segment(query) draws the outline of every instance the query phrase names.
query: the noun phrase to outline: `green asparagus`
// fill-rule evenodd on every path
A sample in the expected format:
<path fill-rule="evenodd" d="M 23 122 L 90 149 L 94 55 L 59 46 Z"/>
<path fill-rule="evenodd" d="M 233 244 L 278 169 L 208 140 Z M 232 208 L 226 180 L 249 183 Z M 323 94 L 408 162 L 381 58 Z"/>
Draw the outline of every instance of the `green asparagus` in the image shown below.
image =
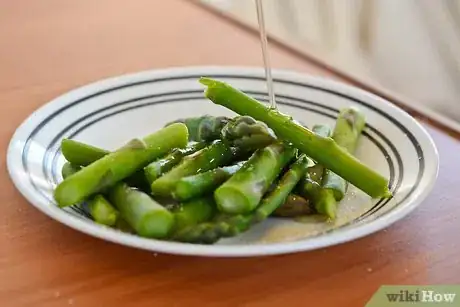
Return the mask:
<path fill-rule="evenodd" d="M 88 212 L 94 220 L 97 223 L 109 226 L 114 226 L 118 219 L 118 212 L 102 195 L 98 194 L 89 198 L 87 204 L 86 208 Z M 80 166 L 76 166 L 68 162 L 63 165 L 62 174 L 64 179 L 78 172 L 81 168 Z"/>
<path fill-rule="evenodd" d="M 282 177 L 275 189 L 267 196 L 263 200 L 255 212 L 254 219 L 256 222 L 260 222 L 265 219 L 269 217 L 279 206 L 283 204 L 288 196 L 300 180 L 305 174 L 308 168 L 309 160 L 306 155 L 302 154 L 297 160 L 296 162 L 292 164 L 290 168 Z"/>
<path fill-rule="evenodd" d="M 133 174 L 137 171 L 156 158 L 161 156 L 176 148 L 182 148 L 186 146 L 188 138 L 188 131 L 185 125 L 179 123 L 171 125 L 156 132 L 148 136 L 141 140 L 137 139 L 133 140 L 120 149 L 105 156 L 76 173 L 67 178 L 57 186 L 54 192 L 54 197 L 60 207 L 63 207 L 79 203 L 89 196 L 101 191 L 108 187 L 112 186 Z"/>
<path fill-rule="evenodd" d="M 117 207 L 122 218 L 135 230 L 137 234 L 144 237 L 160 239 L 167 237 L 173 228 L 174 224 L 174 215 L 165 208 L 156 202 L 148 195 L 136 189 L 131 188 L 124 183 L 120 183 L 110 189 L 109 196 L 110 201 Z"/>
<path fill-rule="evenodd" d="M 181 178 L 177 183 L 175 189 L 173 193 L 173 198 L 181 200 L 188 200 L 196 197 L 205 195 L 211 193 L 216 188 L 232 176 L 235 172 L 239 170 L 243 164 L 243 162 L 234 165 L 218 168 L 202 173 L 194 175 Z"/>
<path fill-rule="evenodd" d="M 214 222 L 202 223 L 198 225 L 184 228 L 174 235 L 174 239 L 178 241 L 194 243 L 201 243 L 210 244 L 215 242 L 221 238 L 235 236 L 247 230 L 253 225 L 261 222 L 270 216 L 279 206 L 283 204 L 288 196 L 302 177 L 304 176 L 308 167 L 308 159 L 305 155 L 301 155 L 296 162 L 292 164 L 288 171 L 282 177 L 274 190 L 266 195 L 256 209 L 252 212 L 248 214 L 229 215 L 226 217 L 221 217 Z"/>
<path fill-rule="evenodd" d="M 104 196 L 99 194 L 92 197 L 88 200 L 88 206 L 90 213 L 94 220 L 97 223 L 109 226 L 113 226 L 116 224 L 118 217 L 118 211 L 106 200 Z"/>
<path fill-rule="evenodd" d="M 62 150 L 63 154 L 67 161 L 75 165 L 82 166 L 86 166 L 105 156 L 111 152 L 103 149 L 77 141 L 68 139 L 63 139 L 61 145 Z M 143 191 L 150 191 L 150 185 L 147 180 L 145 176 L 143 171 L 138 171 L 125 180 L 130 186 L 139 188 Z"/>
<path fill-rule="evenodd" d="M 338 145 L 342 147 L 351 154 L 355 152 L 359 138 L 365 126 L 365 117 L 357 108 L 346 108 L 341 110 L 338 116 L 332 137 Z M 323 177 L 322 186 L 326 189 L 330 189 L 334 192 L 334 196 L 337 201 L 339 201 L 343 198 L 347 188 L 347 182 L 342 178 L 329 170 L 325 170 L 325 176 Z"/>
<path fill-rule="evenodd" d="M 283 114 L 276 110 L 270 109 L 261 103 L 238 90 L 225 83 L 208 78 L 200 78 L 200 82 L 207 87 L 205 94 L 206 97 L 215 103 L 221 105 L 230 109 L 241 115 L 247 115 L 264 122 L 275 132 L 278 137 L 291 143 L 302 152 L 306 154 L 316 161 L 340 176 L 374 198 L 383 197 L 391 197 L 391 193 L 388 187 L 388 179 L 379 174 L 362 163 L 344 149 L 336 144 L 331 138 L 324 138 L 317 135 L 308 129 L 294 122 L 291 117 Z"/>
<path fill-rule="evenodd" d="M 339 146 L 341 146 L 351 154 L 353 154 L 356 148 L 359 137 L 365 125 L 365 120 L 364 115 L 354 108 L 348 108 L 340 111 L 336 123 L 332 137 Z M 337 202 L 343 199 L 345 193 L 347 188 L 347 182 L 342 178 L 331 171 L 326 169 L 322 181 L 322 187 L 320 192 L 315 199 L 315 205 L 318 212 L 324 214 L 330 218 L 335 220 L 337 207 Z"/>
<path fill-rule="evenodd" d="M 315 203 L 316 196 L 321 188 L 320 185 L 324 170 L 324 167 L 320 164 L 315 164 L 310 160 L 310 165 L 308 169 L 305 177 L 300 183 L 300 195 L 306 198 L 313 200 Z M 311 129 L 315 134 L 321 137 L 330 137 L 332 132 L 329 126 L 323 125 L 316 125 Z"/>
<path fill-rule="evenodd" d="M 228 180 L 213 193 L 217 204 L 220 211 L 230 214 L 237 214 L 248 213 L 255 209 L 264 194 L 282 170 L 285 165 L 295 156 L 296 150 L 291 146 L 280 143 L 275 143 L 265 148 L 257 150 L 247 162 Z"/>
<path fill-rule="evenodd" d="M 317 212 L 326 216 L 330 218 L 335 218 L 336 212 L 336 207 L 335 202 L 331 203 L 329 198 L 324 190 L 321 185 L 322 179 L 324 175 L 325 170 L 322 164 L 315 164 L 308 169 L 305 177 L 301 185 L 300 191 L 302 196 L 308 199 L 312 202 L 314 207 Z M 328 126 L 322 125 L 315 125 L 312 129 L 313 132 L 320 136 L 325 137 L 329 137 L 332 132 Z"/>
<path fill-rule="evenodd" d="M 202 149 L 206 146 L 206 142 L 198 142 L 190 145 L 183 149 L 174 149 L 170 154 L 165 157 L 150 163 L 144 169 L 145 176 L 150 184 L 157 179 L 162 175 L 171 169 L 181 161 L 183 157 L 194 153 Z"/>
<path fill-rule="evenodd" d="M 180 204 L 173 212 L 175 219 L 175 224 L 174 228 L 176 232 L 187 227 L 195 225 L 209 220 L 213 217 L 216 212 L 216 206 L 213 198 L 208 196 L 208 197 L 199 198 L 186 202 Z"/>
<path fill-rule="evenodd" d="M 109 151 L 102 149 L 70 139 L 63 139 L 61 143 L 61 150 L 66 160 L 70 162 L 75 165 L 83 166 L 87 166 L 95 161 L 100 159 L 110 153 Z"/>
<path fill-rule="evenodd" d="M 272 130 L 264 123 L 256 120 L 248 116 L 237 116 L 229 121 L 222 129 L 221 134 L 221 138 L 233 146 L 245 148 L 249 150 L 254 150 L 265 147 L 276 141 L 276 136 Z"/>
<path fill-rule="evenodd" d="M 152 195 L 165 197 L 172 196 L 176 185 L 181 178 L 210 170 L 220 166 L 226 165 L 234 159 L 236 154 L 235 149 L 230 147 L 221 141 L 219 139 L 209 146 L 189 156 L 187 156 L 175 167 L 161 177 L 154 181 L 151 185 Z"/>
<path fill-rule="evenodd" d="M 203 141 L 207 141 L 207 142 L 216 140 L 220 138 L 220 134 L 222 129 L 227 123 L 230 119 L 227 117 L 217 117 L 209 115 L 203 115 L 205 116 L 187 118 L 179 119 L 169 123 L 165 125 L 168 126 L 175 123 L 182 123 L 186 125 L 188 129 L 189 133 L 189 140 L 199 142 Z"/>
<path fill-rule="evenodd" d="M 75 165 L 69 162 L 66 162 L 63 166 L 61 172 L 62 176 L 64 179 L 72 175 L 77 172 L 81 169 L 81 167 L 77 165 Z"/>

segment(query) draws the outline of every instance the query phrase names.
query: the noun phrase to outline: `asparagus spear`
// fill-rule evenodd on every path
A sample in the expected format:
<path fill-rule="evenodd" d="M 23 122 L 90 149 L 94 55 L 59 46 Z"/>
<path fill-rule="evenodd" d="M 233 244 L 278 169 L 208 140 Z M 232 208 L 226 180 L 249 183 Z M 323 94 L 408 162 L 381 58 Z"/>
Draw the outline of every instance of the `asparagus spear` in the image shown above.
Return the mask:
<path fill-rule="evenodd" d="M 118 211 L 106 200 L 104 196 L 99 194 L 92 197 L 88 200 L 88 207 L 91 215 L 97 223 L 109 226 L 115 226 L 117 222 L 118 218 Z"/>
<path fill-rule="evenodd" d="M 300 186 L 298 190 L 299 194 L 303 197 L 309 199 L 313 199 L 318 192 L 320 188 L 321 190 L 321 185 L 320 185 L 323 172 L 323 166 L 319 164 L 314 164 L 314 162 L 310 160 L 310 166 L 307 171 L 306 175 L 299 184 Z"/>
<path fill-rule="evenodd" d="M 341 110 L 338 116 L 332 137 L 340 147 L 341 146 L 350 153 L 353 154 L 356 148 L 359 137 L 365 125 L 365 120 L 364 115 L 354 108 L 348 108 Z M 315 205 L 319 213 L 326 214 L 329 218 L 334 219 L 336 216 L 337 202 L 343 198 L 347 188 L 347 182 L 342 178 L 331 171 L 326 169 L 322 181 L 322 188 L 315 200 Z"/>
<path fill-rule="evenodd" d="M 202 223 L 196 226 L 187 227 L 175 234 L 174 239 L 178 241 L 193 243 L 203 243 L 210 244 L 215 242 L 221 238 L 234 236 L 249 229 L 254 224 L 259 223 L 269 217 L 278 207 L 284 203 L 286 199 L 300 179 L 305 175 L 308 165 L 308 159 L 305 155 L 301 155 L 296 162 L 292 164 L 290 168 L 282 177 L 273 191 L 272 191 L 265 196 L 258 207 L 253 212 L 246 214 L 230 215 L 225 217 L 221 217 L 214 222 Z"/>
<path fill-rule="evenodd" d="M 202 149 L 206 146 L 206 142 L 198 142 L 190 145 L 183 149 L 174 149 L 170 154 L 165 157 L 150 163 L 144 169 L 145 176 L 150 184 L 157 179 L 162 175 L 171 169 L 180 162 L 182 158 L 186 156 L 194 153 Z"/>
<path fill-rule="evenodd" d="M 248 116 L 237 116 L 229 121 L 222 129 L 221 134 L 221 138 L 233 146 L 254 150 L 267 146 L 276 141 L 276 136 L 272 130 L 264 123 L 256 120 Z"/>
<path fill-rule="evenodd" d="M 64 179 L 72 175 L 77 172 L 81 169 L 81 167 L 77 165 L 75 165 L 69 162 L 66 162 L 63 166 L 61 172 L 62 176 Z"/>
<path fill-rule="evenodd" d="M 63 139 L 61 143 L 61 150 L 66 160 L 74 165 L 82 166 L 86 166 L 92 163 L 109 154 L 111 152 L 104 149 L 98 148 L 94 146 L 73 140 L 67 139 Z M 150 186 L 142 171 L 139 171 L 134 174 L 125 180 L 130 186 L 136 187 L 144 191 L 150 191 Z"/>
<path fill-rule="evenodd" d="M 313 214 L 314 210 L 311 205 L 309 199 L 306 199 L 298 195 L 294 194 L 290 194 L 287 198 L 285 202 L 274 211 L 273 215 L 281 217 L 293 217 Z"/>
<path fill-rule="evenodd" d="M 199 151 L 192 155 L 185 157 L 179 164 L 164 175 L 156 180 L 151 185 L 151 190 L 154 195 L 165 197 L 172 196 L 172 194 L 178 181 L 183 177 L 193 175 L 202 172 L 204 172 L 229 163 L 235 158 L 235 149 L 230 147 L 221 141 L 219 139 L 209 146 Z"/>
<path fill-rule="evenodd" d="M 336 215 L 336 205 L 335 200 L 332 196 L 332 202 L 327 192 L 322 188 L 321 183 L 324 176 L 325 171 L 323 165 L 319 164 L 315 164 L 309 168 L 302 184 L 300 188 L 301 195 L 310 200 L 313 204 L 317 212 L 326 216 L 332 219 L 334 219 Z M 320 136 L 325 137 L 329 137 L 332 133 L 329 127 L 324 125 L 315 125 L 312 129 L 313 132 Z"/>
<path fill-rule="evenodd" d="M 213 192 L 219 210 L 228 214 L 237 214 L 248 213 L 255 209 L 262 197 L 273 181 L 279 175 L 283 168 L 296 154 L 296 150 L 291 146 L 280 143 L 275 143 L 265 148 L 257 150 L 247 162 L 227 181 Z"/>
<path fill-rule="evenodd" d="M 202 173 L 181 178 L 176 184 L 175 189 L 173 193 L 173 197 L 182 201 L 187 200 L 204 195 L 211 193 L 216 188 L 232 176 L 235 172 L 239 170 L 243 164 L 242 162 L 234 165 L 218 168 Z"/>
<path fill-rule="evenodd" d="M 186 227 L 192 226 L 209 220 L 213 217 L 216 212 L 216 206 L 214 201 L 212 197 L 204 197 L 202 198 L 198 198 L 187 202 L 181 203 L 178 207 L 173 210 L 175 220 L 175 224 L 174 228 L 176 232 Z"/>
<path fill-rule="evenodd" d="M 324 167 L 320 164 L 315 164 L 310 160 L 310 165 L 307 171 L 305 178 L 301 181 L 300 188 L 301 197 L 302 196 L 308 199 L 312 199 L 315 203 L 315 198 L 321 189 L 320 185 L 324 170 Z M 332 132 L 329 126 L 323 125 L 316 125 L 311 129 L 315 134 L 321 137 L 330 137 Z"/>
<path fill-rule="evenodd" d="M 106 188 L 112 186 L 133 174 L 154 159 L 165 154 L 175 148 L 183 148 L 187 143 L 188 136 L 187 127 L 182 124 L 173 124 L 150 135 L 141 140 L 137 139 L 130 142 L 118 150 L 103 157 L 66 179 L 58 185 L 54 192 L 54 196 L 59 206 L 63 207 L 79 203 L 89 196 L 101 191 Z"/>
<path fill-rule="evenodd" d="M 102 194 L 97 194 L 89 199 L 85 207 L 89 214 L 93 217 L 94 221 L 98 223 L 103 225 L 112 226 L 125 232 L 133 233 L 133 229 L 124 219 L 119 216 L 118 210 L 113 207 Z M 68 162 L 63 165 L 62 174 L 64 179 L 75 173 L 81 169 L 81 167 L 72 164 Z M 85 147 L 85 144 L 78 142 L 72 142 L 70 147 L 73 151 L 74 148 L 91 148 L 87 151 L 91 154 L 88 155 L 84 152 L 83 156 L 87 157 L 91 155 L 92 148 L 90 147 Z M 88 159 L 87 158 L 88 164 L 95 162 Z M 108 192 L 109 193 L 114 188 L 110 188 Z M 93 147 L 95 149 L 99 148 Z"/>
<path fill-rule="evenodd" d="M 101 195 L 99 194 L 94 196 L 89 199 L 86 207 L 88 212 L 93 218 L 95 222 L 101 224 L 109 226 L 113 226 L 117 223 L 118 217 L 118 211 Z M 68 162 L 63 165 L 62 174 L 64 179 L 78 172 L 81 168 L 80 166 L 76 166 Z"/>
<path fill-rule="evenodd" d="M 203 141 L 207 141 L 207 142 L 219 139 L 222 128 L 225 126 L 230 119 L 227 117 L 217 117 L 209 115 L 203 115 L 205 116 L 187 118 L 179 119 L 169 123 L 165 125 L 168 126 L 175 123 L 182 123 L 186 125 L 188 129 L 189 133 L 189 140 L 199 142 Z"/>
<path fill-rule="evenodd" d="M 136 189 L 131 188 L 124 183 L 119 183 L 110 189 L 109 194 L 109 198 L 113 204 L 117 207 L 123 219 L 135 230 L 138 235 L 145 237 L 160 239 L 167 237 L 170 233 L 174 225 L 174 215 L 165 208 L 156 202 L 146 194 Z"/>
<path fill-rule="evenodd" d="M 285 115 L 276 110 L 270 109 L 261 103 L 238 90 L 225 83 L 208 78 L 200 78 L 200 82 L 206 86 L 205 96 L 215 103 L 226 107 L 241 115 L 248 115 L 258 120 L 265 122 L 276 134 L 280 138 L 290 142 L 298 149 L 343 178 L 374 198 L 383 197 L 391 197 L 391 193 L 388 188 L 388 179 L 382 176 L 362 163 L 337 144 L 330 138 L 326 138 L 320 137 L 308 129 L 294 122 L 291 117 Z"/>
<path fill-rule="evenodd" d="M 342 147 L 351 154 L 355 152 L 359 138 L 365 126 L 365 117 L 357 108 L 346 108 L 341 110 L 338 116 L 332 137 L 338 145 Z M 337 201 L 340 201 L 343 197 L 347 188 L 347 182 L 336 174 L 329 170 L 325 170 L 325 175 L 322 182 L 323 188 L 330 189 L 334 192 L 334 196 Z"/>
<path fill-rule="evenodd" d="M 102 149 L 70 139 L 63 139 L 61 143 L 61 150 L 66 160 L 76 165 L 82 166 L 86 166 L 101 158 L 110 153 L 109 151 Z"/>

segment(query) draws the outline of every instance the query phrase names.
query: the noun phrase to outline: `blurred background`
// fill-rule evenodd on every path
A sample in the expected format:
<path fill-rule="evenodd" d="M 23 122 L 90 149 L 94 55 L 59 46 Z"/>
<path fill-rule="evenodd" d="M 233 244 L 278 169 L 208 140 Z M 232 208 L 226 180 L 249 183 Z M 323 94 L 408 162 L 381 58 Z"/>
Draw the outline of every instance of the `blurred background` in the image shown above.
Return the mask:
<path fill-rule="evenodd" d="M 362 79 L 384 87 L 409 99 L 411 103 L 440 113 L 456 122 L 460 122 L 460 0 L 263 0 L 267 31 L 272 37 L 288 45 L 298 51 L 317 56 L 338 67 Z M 200 0 L 205 4 L 247 24 L 257 26 L 257 21 L 254 0 Z"/>

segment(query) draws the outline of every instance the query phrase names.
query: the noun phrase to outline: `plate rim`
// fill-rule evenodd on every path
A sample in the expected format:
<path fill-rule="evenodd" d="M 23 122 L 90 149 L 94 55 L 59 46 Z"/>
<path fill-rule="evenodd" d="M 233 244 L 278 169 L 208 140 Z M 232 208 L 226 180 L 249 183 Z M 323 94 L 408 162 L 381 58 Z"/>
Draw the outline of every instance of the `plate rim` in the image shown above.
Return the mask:
<path fill-rule="evenodd" d="M 15 187 L 27 200 L 30 204 L 49 217 L 69 227 L 88 235 L 114 243 L 154 252 L 182 255 L 214 257 L 239 257 L 262 256 L 302 252 L 336 245 L 359 239 L 379 231 L 404 218 L 417 207 L 431 192 L 437 180 L 439 169 L 439 155 L 438 150 L 430 134 L 416 119 L 396 105 L 372 93 L 351 85 L 325 77 L 312 75 L 292 70 L 282 69 L 273 69 L 273 76 L 284 76 L 290 79 L 296 79 L 305 82 L 319 83 L 342 92 L 363 96 L 367 102 L 383 104 L 390 108 L 390 115 L 394 117 L 391 112 L 396 112 L 406 120 L 410 121 L 419 131 L 417 139 L 420 139 L 419 132 L 435 156 L 435 161 L 431 160 L 434 167 L 434 172 L 424 189 L 409 204 L 403 204 L 384 215 L 368 223 L 334 233 L 293 241 L 263 244 L 231 245 L 201 245 L 173 242 L 144 238 L 122 232 L 94 223 L 89 223 L 56 207 L 49 206 L 36 199 L 34 192 L 30 190 L 21 178 L 20 172 L 15 171 L 15 164 L 13 155 L 21 135 L 26 134 L 28 126 L 34 122 L 33 118 L 37 113 L 46 111 L 59 103 L 66 105 L 65 99 L 70 96 L 90 91 L 101 86 L 135 78 L 144 78 L 150 75 L 185 75 L 204 71 L 225 73 L 252 74 L 259 74 L 264 71 L 262 67 L 252 66 L 181 66 L 162 69 L 153 69 L 114 76 L 94 81 L 71 89 L 41 105 L 22 121 L 13 134 L 8 145 L 7 154 L 7 167 L 9 175 Z"/>

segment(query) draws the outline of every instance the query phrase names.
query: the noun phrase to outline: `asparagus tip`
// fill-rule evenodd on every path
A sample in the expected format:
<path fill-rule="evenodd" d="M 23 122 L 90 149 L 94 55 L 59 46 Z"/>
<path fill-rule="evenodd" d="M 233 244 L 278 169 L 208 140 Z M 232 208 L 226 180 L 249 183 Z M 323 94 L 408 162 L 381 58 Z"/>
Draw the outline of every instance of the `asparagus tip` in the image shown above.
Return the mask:
<path fill-rule="evenodd" d="M 331 204 L 325 207 L 325 215 L 331 220 L 335 220 L 336 216 L 336 203 L 331 203 Z"/>
<path fill-rule="evenodd" d="M 200 77 L 199 82 L 204 85 L 206 86 L 210 86 L 214 84 L 216 82 L 212 79 L 207 77 Z"/>
<path fill-rule="evenodd" d="M 336 217 L 337 206 L 337 202 L 334 196 L 333 192 L 327 189 L 323 189 L 325 190 L 321 190 L 318 199 L 316 199 L 315 207 L 318 213 L 322 214 L 330 220 L 334 220 Z"/>

